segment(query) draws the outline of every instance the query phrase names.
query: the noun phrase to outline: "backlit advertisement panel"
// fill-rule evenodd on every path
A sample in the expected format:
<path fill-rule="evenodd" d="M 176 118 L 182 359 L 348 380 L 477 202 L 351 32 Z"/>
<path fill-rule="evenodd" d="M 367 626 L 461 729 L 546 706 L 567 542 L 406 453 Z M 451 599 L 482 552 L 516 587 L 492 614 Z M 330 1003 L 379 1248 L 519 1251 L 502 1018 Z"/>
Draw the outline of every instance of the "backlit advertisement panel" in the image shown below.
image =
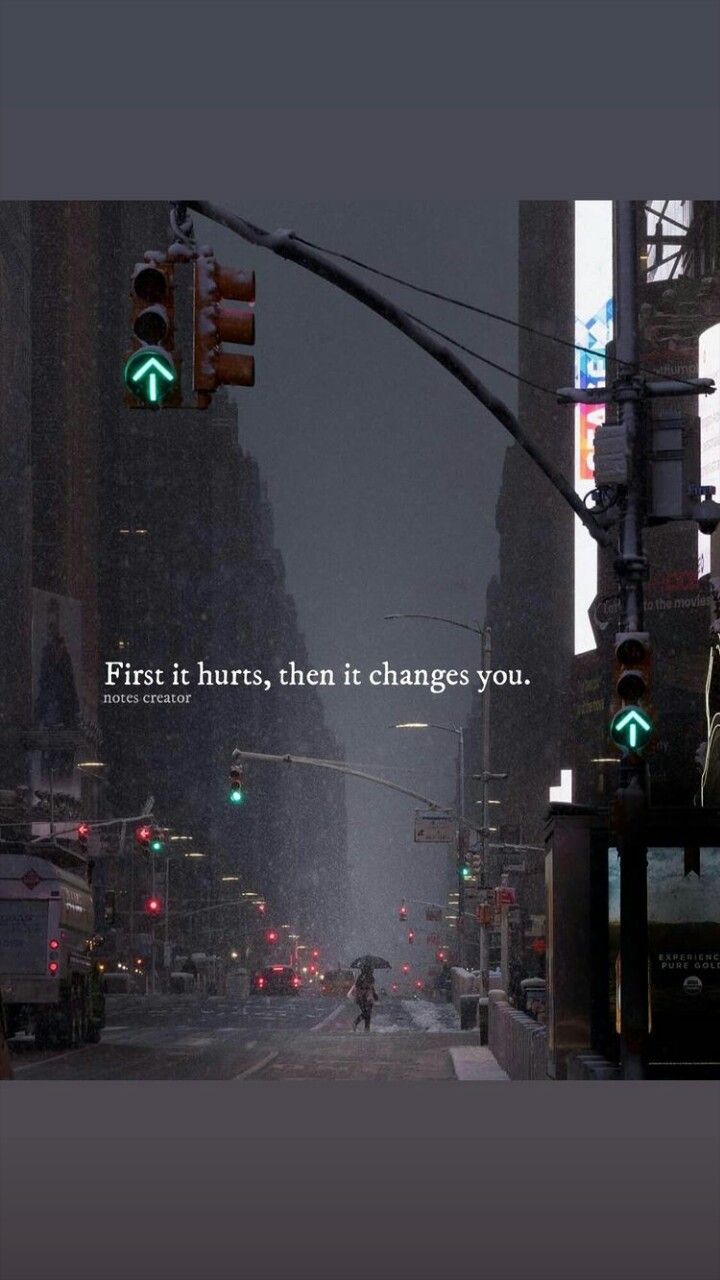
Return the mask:
<path fill-rule="evenodd" d="M 575 387 L 590 388 L 605 385 L 605 347 L 612 337 L 613 291 L 612 236 L 612 201 L 575 201 L 575 341 L 582 350 L 575 351 Z M 574 555 L 574 619 L 575 653 L 579 654 L 596 648 L 588 611 L 597 593 L 597 546 L 580 521 L 576 519 Z M 604 422 L 605 410 L 602 405 L 577 405 L 575 409 L 575 490 L 583 499 L 594 487 L 594 431 Z"/>
<path fill-rule="evenodd" d="M 711 396 L 699 396 L 700 437 L 700 472 L 702 485 L 714 485 L 716 489 L 715 502 L 720 494 L 720 391 Z M 720 324 L 716 324 L 700 335 L 698 354 L 698 377 L 712 379 L 720 385 Z M 718 570 L 717 557 L 716 564 L 712 564 L 712 535 L 698 533 L 698 578 Z"/>

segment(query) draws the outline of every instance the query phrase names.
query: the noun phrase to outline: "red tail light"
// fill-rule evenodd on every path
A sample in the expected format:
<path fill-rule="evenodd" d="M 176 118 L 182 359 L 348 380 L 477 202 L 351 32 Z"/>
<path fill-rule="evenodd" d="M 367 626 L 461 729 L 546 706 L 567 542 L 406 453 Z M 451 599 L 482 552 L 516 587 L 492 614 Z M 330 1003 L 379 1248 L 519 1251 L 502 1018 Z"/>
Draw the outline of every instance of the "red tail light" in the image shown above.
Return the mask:
<path fill-rule="evenodd" d="M 262 976 L 258 976 L 255 981 L 255 985 L 261 990 L 265 985 L 265 980 Z"/>
<path fill-rule="evenodd" d="M 57 962 L 51 961 L 48 966 L 49 972 L 54 975 L 58 970 L 59 966 Z"/>
<path fill-rule="evenodd" d="M 299 988 L 301 984 L 301 981 L 299 977 L 296 976 L 292 978 L 292 987 Z"/>

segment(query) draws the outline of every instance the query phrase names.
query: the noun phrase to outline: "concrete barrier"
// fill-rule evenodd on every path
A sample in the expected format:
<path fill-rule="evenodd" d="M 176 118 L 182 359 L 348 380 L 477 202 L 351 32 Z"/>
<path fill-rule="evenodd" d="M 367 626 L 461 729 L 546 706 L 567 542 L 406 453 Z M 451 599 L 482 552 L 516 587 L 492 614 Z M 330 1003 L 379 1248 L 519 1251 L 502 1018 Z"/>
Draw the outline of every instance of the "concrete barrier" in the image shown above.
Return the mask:
<path fill-rule="evenodd" d="M 508 1003 L 504 991 L 494 990 L 488 994 L 488 1045 L 495 1059 L 512 1080 L 543 1080 L 547 1078 L 547 1028 Z"/>

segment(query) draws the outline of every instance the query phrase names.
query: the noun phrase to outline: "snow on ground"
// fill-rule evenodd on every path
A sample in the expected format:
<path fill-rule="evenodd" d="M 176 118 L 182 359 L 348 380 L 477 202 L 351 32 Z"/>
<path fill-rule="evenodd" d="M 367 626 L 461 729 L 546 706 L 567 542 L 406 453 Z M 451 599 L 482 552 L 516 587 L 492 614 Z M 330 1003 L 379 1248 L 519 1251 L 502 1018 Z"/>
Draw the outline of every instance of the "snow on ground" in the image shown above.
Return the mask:
<path fill-rule="evenodd" d="M 423 1000 L 408 1000 L 402 1002 L 402 1006 L 416 1028 L 432 1033 L 436 1033 L 454 1031 L 459 1029 L 459 1020 L 458 1015 L 453 1005 L 448 1003 L 438 1004 Z"/>

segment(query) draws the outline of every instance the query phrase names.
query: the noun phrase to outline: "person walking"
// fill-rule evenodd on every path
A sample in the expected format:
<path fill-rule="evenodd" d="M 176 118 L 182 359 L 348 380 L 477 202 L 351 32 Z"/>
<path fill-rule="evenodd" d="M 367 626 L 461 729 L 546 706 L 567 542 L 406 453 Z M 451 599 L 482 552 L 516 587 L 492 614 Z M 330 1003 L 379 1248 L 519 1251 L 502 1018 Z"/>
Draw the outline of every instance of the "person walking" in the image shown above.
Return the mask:
<path fill-rule="evenodd" d="M 378 997 L 374 982 L 374 971 L 365 965 L 360 971 L 355 983 L 355 998 L 359 1009 L 359 1013 L 353 1024 L 354 1030 L 364 1021 L 365 1031 L 369 1031 L 374 1001 L 377 1001 Z"/>

